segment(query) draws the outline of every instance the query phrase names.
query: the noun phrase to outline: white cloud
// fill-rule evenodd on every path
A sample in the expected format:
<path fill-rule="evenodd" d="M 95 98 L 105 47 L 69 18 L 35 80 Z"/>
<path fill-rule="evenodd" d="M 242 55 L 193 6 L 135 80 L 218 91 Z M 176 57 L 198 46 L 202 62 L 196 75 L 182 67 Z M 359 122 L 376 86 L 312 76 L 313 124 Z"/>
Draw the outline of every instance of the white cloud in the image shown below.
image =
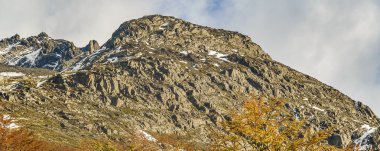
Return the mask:
<path fill-rule="evenodd" d="M 0 17 L 1 21 L 0 26 L 0 38 L 8 37 L 17 33 L 24 37 L 34 35 L 36 35 L 42 31 L 44 31 L 54 38 L 60 38 L 74 41 L 78 46 L 83 46 L 87 44 L 89 40 L 94 39 L 104 42 L 111 37 L 112 32 L 117 29 L 122 22 L 154 13 L 156 2 L 148 0 L 125 1 L 121 0 L 79 0 L 23 0 L 14 0 L 10 1 L 6 0 L 0 0 Z"/>
<path fill-rule="evenodd" d="M 379 114 L 380 112 L 379 104 L 376 100 L 380 100 L 380 86 L 375 83 L 378 78 L 377 71 L 380 66 L 380 61 L 377 59 L 380 55 L 379 47 L 380 35 L 380 10 L 378 5 L 374 5 L 373 1 L 347 1 L 343 2 L 339 1 L 329 1 L 328 3 L 321 1 L 316 1 L 310 5 L 314 7 L 308 11 L 308 16 L 302 23 L 297 25 L 297 30 L 289 34 L 287 42 L 282 48 L 287 50 L 277 57 L 293 67 L 311 75 L 337 88 L 357 100 L 362 101 L 369 105 Z M 291 57 L 285 53 L 292 54 Z"/>
<path fill-rule="evenodd" d="M 249 0 L 212 0 L 208 1 L 200 0 L 141 0 L 135 1 L 113 0 L 33 0 L 14 0 L 10 1 L 0 0 L 0 38 L 8 37 L 19 32 L 23 37 L 37 34 L 43 30 L 55 38 L 61 38 L 74 41 L 78 46 L 83 46 L 91 39 L 96 39 L 101 43 L 105 42 L 122 22 L 145 15 L 158 13 L 183 18 L 199 24 L 238 31 L 253 37 L 254 42 L 259 44 L 275 59 L 312 76 L 340 90 L 355 99 L 361 101 L 370 106 L 380 115 L 380 63 L 377 59 L 380 55 L 380 4 L 375 0 L 351 0 L 341 1 L 335 0 L 303 1 L 291 1 L 259 0 L 255 1 Z"/>

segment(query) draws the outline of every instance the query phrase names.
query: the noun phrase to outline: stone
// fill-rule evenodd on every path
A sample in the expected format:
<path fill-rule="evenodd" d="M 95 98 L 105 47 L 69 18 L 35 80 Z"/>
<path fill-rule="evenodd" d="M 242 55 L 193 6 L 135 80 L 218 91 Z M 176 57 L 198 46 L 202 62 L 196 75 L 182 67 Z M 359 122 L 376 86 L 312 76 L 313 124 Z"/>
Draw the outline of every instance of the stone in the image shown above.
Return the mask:
<path fill-rule="evenodd" d="M 336 146 L 340 148 L 344 147 L 343 146 L 343 138 L 338 134 L 335 134 L 331 135 L 328 139 L 328 144 Z"/>

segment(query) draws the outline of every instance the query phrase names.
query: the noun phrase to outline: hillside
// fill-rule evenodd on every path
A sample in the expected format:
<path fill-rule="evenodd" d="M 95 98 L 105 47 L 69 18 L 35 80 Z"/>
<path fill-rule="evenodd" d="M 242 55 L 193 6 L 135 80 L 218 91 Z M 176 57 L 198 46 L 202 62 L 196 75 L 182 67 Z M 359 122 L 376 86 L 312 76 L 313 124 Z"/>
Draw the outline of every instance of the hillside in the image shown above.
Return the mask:
<path fill-rule="evenodd" d="M 52 39 L 44 33 L 27 38 L 21 38 L 17 35 L 0 41 L 0 63 L 23 67 L 0 66 L 0 72 L 22 72 L 25 76 L 0 76 L 3 80 L 0 84 L 0 99 L 3 104 L 0 113 L 13 115 L 17 119 L 17 124 L 33 131 L 48 140 L 68 144 L 75 142 L 82 138 L 104 137 L 114 141 L 124 141 L 131 132 L 140 130 L 162 134 L 177 134 L 202 144 L 207 144 L 211 130 L 218 130 L 219 122 L 228 119 L 231 112 L 242 108 L 242 102 L 252 95 L 286 99 L 286 108 L 292 111 L 297 118 L 306 120 L 308 124 L 316 130 L 333 127 L 335 133 L 327 140 L 331 144 L 342 148 L 352 143 L 366 147 L 380 145 L 380 134 L 377 129 L 380 125 L 380 120 L 367 106 L 350 98 L 335 89 L 272 59 L 262 48 L 248 37 L 239 33 L 197 25 L 173 17 L 153 15 L 124 22 L 101 47 L 96 41 L 90 41 L 89 45 L 83 48 L 79 48 L 69 41 Z M 50 69 L 55 71 L 42 70 L 38 68 Z"/>

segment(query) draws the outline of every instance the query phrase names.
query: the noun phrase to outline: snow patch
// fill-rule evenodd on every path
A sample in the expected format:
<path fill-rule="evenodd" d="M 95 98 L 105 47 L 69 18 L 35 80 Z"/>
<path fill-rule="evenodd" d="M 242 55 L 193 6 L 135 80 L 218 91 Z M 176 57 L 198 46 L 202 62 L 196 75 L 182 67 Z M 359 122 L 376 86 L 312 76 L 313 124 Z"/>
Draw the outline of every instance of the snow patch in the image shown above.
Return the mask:
<path fill-rule="evenodd" d="M 39 78 L 48 78 L 48 76 L 36 76 Z"/>
<path fill-rule="evenodd" d="M 293 111 L 293 113 L 296 119 L 299 120 L 300 118 L 300 116 L 297 110 L 294 108 Z"/>
<path fill-rule="evenodd" d="M 18 126 L 18 125 L 14 123 L 11 123 L 7 125 L 4 125 L 4 128 L 13 129 L 19 128 L 21 126 Z"/>
<path fill-rule="evenodd" d="M 0 123 L 0 125 L 4 128 L 11 129 L 15 129 L 21 127 L 17 125 L 18 124 L 12 123 L 6 124 Z M 10 115 L 3 115 L 3 120 L 8 120 L 6 121 L 10 120 L 13 120 Z"/>
<path fill-rule="evenodd" d="M 139 130 L 139 132 L 143 134 L 143 137 L 149 141 L 153 142 L 157 142 L 157 139 L 156 139 L 148 133 L 142 130 Z"/>
<path fill-rule="evenodd" d="M 9 115 L 3 115 L 3 120 L 11 120 L 11 116 Z"/>
<path fill-rule="evenodd" d="M 83 68 L 84 64 L 84 59 L 87 59 L 85 58 L 83 59 L 74 65 L 72 68 L 73 71 L 77 71 Z"/>
<path fill-rule="evenodd" d="M 21 66 L 22 66 L 27 63 L 28 63 L 32 66 L 34 66 L 37 59 L 40 53 L 42 48 L 41 48 L 39 49 L 38 49 L 27 54 L 21 57 L 14 60 L 14 59 L 11 60 L 6 64 L 11 65 L 17 65 L 20 64 L 20 65 Z M 26 52 L 28 52 L 27 50 Z M 22 63 L 21 65 L 20 63 L 21 63 Z"/>
<path fill-rule="evenodd" d="M 165 30 L 166 26 L 170 24 L 169 23 L 165 23 L 163 24 L 158 28 L 161 30 Z"/>
<path fill-rule="evenodd" d="M 41 48 L 37 50 L 29 54 L 28 54 L 25 56 L 27 60 L 27 62 L 29 62 L 33 65 L 35 65 L 35 62 L 41 50 Z"/>
<path fill-rule="evenodd" d="M 186 51 L 181 51 L 180 54 L 186 55 L 190 54 Z"/>
<path fill-rule="evenodd" d="M 225 61 L 229 62 L 228 61 L 227 57 L 228 55 L 218 52 L 214 51 L 213 51 L 209 51 L 208 54 L 209 56 L 213 56 L 218 59 Z"/>
<path fill-rule="evenodd" d="M 370 125 L 365 124 L 361 126 L 361 128 L 366 129 L 367 129 L 367 131 L 372 129 L 372 127 L 368 126 Z"/>
<path fill-rule="evenodd" d="M 18 77 L 25 76 L 25 74 L 20 72 L 0 72 L 0 76 L 5 77 Z"/>
<path fill-rule="evenodd" d="M 180 60 L 179 62 L 186 64 L 188 63 L 185 61 Z"/>
<path fill-rule="evenodd" d="M 102 48 L 97 50 L 92 54 L 91 55 L 84 58 L 78 62 L 71 68 L 73 71 L 77 71 L 91 64 L 95 59 L 97 57 L 107 49 L 106 47 L 102 47 Z"/>
<path fill-rule="evenodd" d="M 118 57 L 114 57 L 106 59 L 109 61 L 107 62 L 114 63 L 118 61 Z"/>
<path fill-rule="evenodd" d="M 312 106 L 312 108 L 319 111 L 324 112 L 326 110 L 316 107 L 317 106 Z"/>
<path fill-rule="evenodd" d="M 52 64 L 48 63 L 50 64 L 46 64 L 42 67 L 47 68 L 52 68 L 53 70 L 57 70 L 56 69 L 59 65 L 58 61 L 57 61 Z"/>
<path fill-rule="evenodd" d="M 47 80 L 41 80 L 43 81 L 39 81 L 36 86 L 37 88 L 42 86 L 46 81 L 47 83 Z"/>
<path fill-rule="evenodd" d="M 17 43 L 10 45 L 4 49 L 2 50 L 0 50 L 0 55 L 3 55 L 9 53 L 11 49 L 17 46 L 20 42 L 17 42 Z"/>
<path fill-rule="evenodd" d="M 309 99 L 305 97 L 301 100 L 306 101 L 310 100 Z"/>
<path fill-rule="evenodd" d="M 121 46 L 120 46 L 116 48 L 115 53 L 121 52 Z"/>
<path fill-rule="evenodd" d="M 373 133 L 378 129 L 374 127 L 370 127 L 369 125 L 365 124 L 361 126 L 362 129 L 366 129 L 366 132 L 359 138 L 355 140 L 354 141 L 354 142 L 357 146 L 358 144 L 359 150 L 368 150 L 372 148 L 372 145 L 368 144 L 368 138 L 371 136 L 369 135 Z"/>

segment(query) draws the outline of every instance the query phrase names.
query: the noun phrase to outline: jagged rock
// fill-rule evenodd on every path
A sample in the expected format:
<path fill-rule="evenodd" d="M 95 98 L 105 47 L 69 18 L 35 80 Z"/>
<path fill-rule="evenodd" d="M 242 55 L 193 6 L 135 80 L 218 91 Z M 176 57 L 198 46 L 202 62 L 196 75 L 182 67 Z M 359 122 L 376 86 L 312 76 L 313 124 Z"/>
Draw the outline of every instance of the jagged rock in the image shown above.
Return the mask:
<path fill-rule="evenodd" d="M 24 67 L 28 67 L 45 68 L 58 71 L 63 70 L 67 65 L 71 65 L 70 60 L 75 60 L 75 57 L 80 55 L 83 53 L 73 43 L 68 41 L 57 39 L 53 39 L 49 37 L 46 33 L 42 32 L 37 36 L 33 36 L 26 38 L 20 38 L 19 34 L 9 38 L 3 39 L 0 43 L 0 55 L 3 57 L 0 57 L 0 63 L 11 65 Z"/>
<path fill-rule="evenodd" d="M 338 146 L 336 147 L 342 148 L 344 146 L 343 143 L 343 139 L 341 135 L 337 134 L 334 134 L 328 138 L 328 143 L 331 145 Z M 348 144 L 347 142 L 346 144 Z"/>
<path fill-rule="evenodd" d="M 65 82 L 61 74 L 57 74 L 59 75 L 56 75 L 48 80 L 50 83 L 54 84 L 55 87 L 61 89 L 65 90 L 66 89 L 65 84 Z"/>
<path fill-rule="evenodd" d="M 39 33 L 37 37 L 42 38 L 48 38 L 49 37 L 47 33 L 43 32 L 40 33 L 40 35 Z"/>
<path fill-rule="evenodd" d="M 100 47 L 97 41 L 95 40 L 91 40 L 88 45 L 83 48 L 83 51 L 89 52 L 90 54 L 94 52 L 96 50 L 100 49 Z"/>

